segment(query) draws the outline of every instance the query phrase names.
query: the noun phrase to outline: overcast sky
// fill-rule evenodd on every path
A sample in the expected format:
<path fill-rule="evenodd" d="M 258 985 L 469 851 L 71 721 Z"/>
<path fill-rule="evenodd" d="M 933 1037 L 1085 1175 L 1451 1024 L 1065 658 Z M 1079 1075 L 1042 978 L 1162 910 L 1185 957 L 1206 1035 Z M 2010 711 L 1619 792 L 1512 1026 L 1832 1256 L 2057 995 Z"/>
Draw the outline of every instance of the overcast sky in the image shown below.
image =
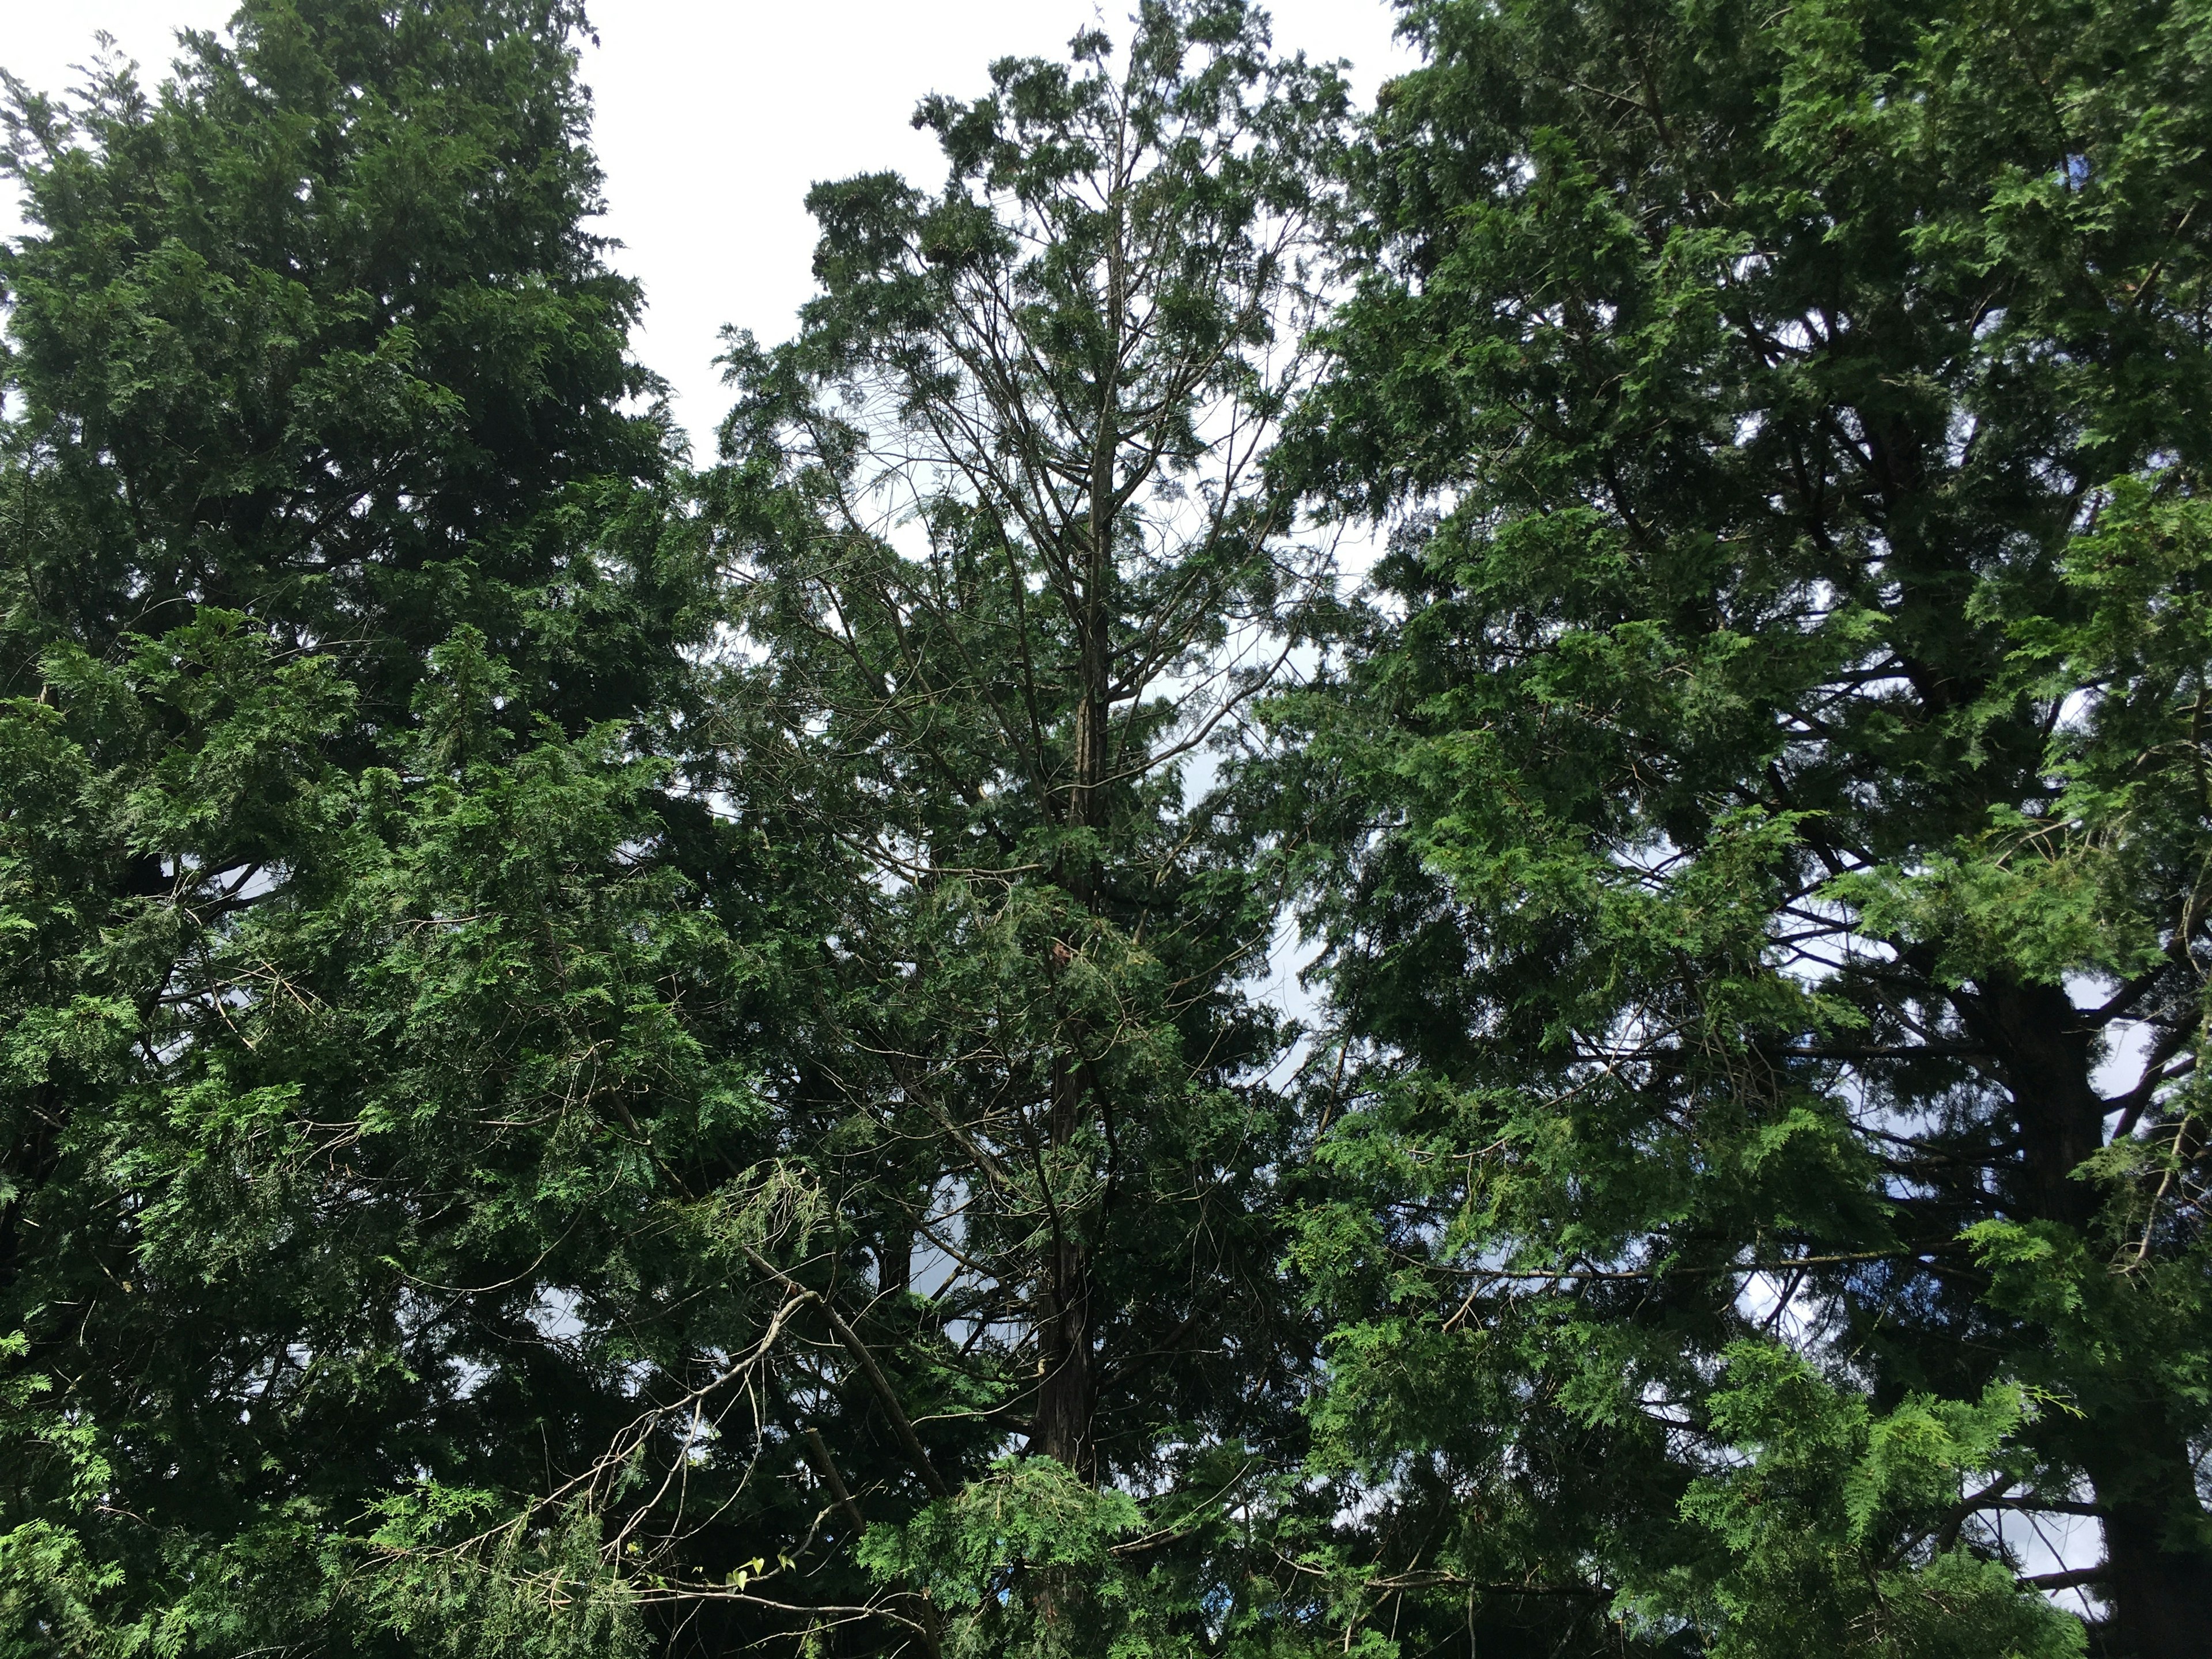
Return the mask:
<path fill-rule="evenodd" d="M 584 51 L 584 75 L 596 94 L 598 149 L 607 173 L 608 230 L 627 245 L 617 261 L 644 283 L 649 307 L 639 354 L 675 386 L 677 413 L 705 459 L 725 401 L 713 360 L 720 326 L 732 322 L 769 340 L 784 337 L 811 287 L 811 226 L 800 203 L 811 181 L 890 167 L 933 185 L 942 173 L 932 141 L 908 125 L 915 100 L 933 90 L 962 96 L 982 88 L 988 60 L 1008 54 L 1057 54 L 1077 28 L 1100 18 L 1119 36 L 1127 0 L 599 0 L 591 9 L 601 45 Z M 0 0 L 0 65 L 44 91 L 67 88 L 104 28 L 154 82 L 167 71 L 177 27 L 222 27 L 236 0 Z M 1353 86 L 1364 102 L 1380 81 L 1412 62 L 1392 36 L 1393 13 L 1383 0 L 1280 0 L 1273 7 L 1278 49 L 1352 61 Z M 0 185 L 0 236 L 21 228 L 13 191 Z"/>

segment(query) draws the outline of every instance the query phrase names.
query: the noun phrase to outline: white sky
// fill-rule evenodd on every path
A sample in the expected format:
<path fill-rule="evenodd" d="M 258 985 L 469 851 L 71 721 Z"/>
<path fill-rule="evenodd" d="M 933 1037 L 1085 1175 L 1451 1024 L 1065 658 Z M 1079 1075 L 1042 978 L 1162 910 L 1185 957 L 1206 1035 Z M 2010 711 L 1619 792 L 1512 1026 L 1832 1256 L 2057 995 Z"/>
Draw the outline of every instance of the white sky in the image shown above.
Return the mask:
<path fill-rule="evenodd" d="M 933 142 L 908 125 L 916 100 L 934 90 L 963 96 L 983 89 L 988 61 L 1009 54 L 1057 55 L 1076 29 L 1102 18 L 1118 37 L 1127 0 L 598 0 L 592 9 L 601 46 L 584 51 L 584 76 L 597 96 L 597 148 L 607 174 L 608 231 L 627 245 L 616 261 L 644 283 L 649 308 L 637 351 L 674 386 L 676 413 L 705 460 L 726 400 L 713 361 L 720 325 L 732 322 L 771 341 L 788 335 L 797 306 L 810 295 L 812 228 L 801 202 L 811 182 L 890 167 L 933 186 L 941 176 Z M 235 0 L 0 0 L 0 64 L 40 90 L 65 90 L 102 28 L 158 82 L 173 56 L 175 28 L 222 27 Z M 1352 62 L 1352 85 L 1364 103 L 1381 80 L 1413 62 L 1391 36 L 1393 14 L 1383 0 L 1275 0 L 1277 48 Z M 0 236 L 21 230 L 14 192 L 0 186 Z"/>

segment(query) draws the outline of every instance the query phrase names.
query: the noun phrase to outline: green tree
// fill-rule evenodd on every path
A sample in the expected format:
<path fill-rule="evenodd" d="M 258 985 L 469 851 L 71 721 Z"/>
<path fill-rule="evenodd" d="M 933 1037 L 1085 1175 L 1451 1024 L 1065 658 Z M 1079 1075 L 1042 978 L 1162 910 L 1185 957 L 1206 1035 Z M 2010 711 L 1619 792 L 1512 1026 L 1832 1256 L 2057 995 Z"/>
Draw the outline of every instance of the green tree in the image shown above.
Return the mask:
<path fill-rule="evenodd" d="M 639 299 L 588 229 L 599 189 L 574 46 L 582 12 L 555 0 L 254 0 L 226 39 L 194 35 L 158 96 L 111 64 L 69 106 L 15 88 L 6 165 L 27 193 L 33 231 L 0 255 L 9 341 L 0 454 L 0 1650 L 28 1655 L 255 1650 L 312 1641 L 333 1652 L 611 1652 L 647 1641 L 664 1606 L 746 1592 L 744 1568 L 807 1527 L 790 1483 L 745 1483 L 759 1446 L 715 1435 L 796 1310 L 744 1249 L 807 1218 L 774 1177 L 770 1096 L 827 927 L 805 914 L 825 860 L 752 805 L 684 745 L 720 599 L 667 429 L 626 343 Z"/>
<path fill-rule="evenodd" d="M 1405 15 L 1429 63 L 1388 88 L 1362 160 L 1358 292 L 1328 331 L 1338 367 L 1284 453 L 1343 512 L 1401 513 L 1374 618 L 1334 690 L 1279 706 L 1285 738 L 1307 748 L 1264 779 L 1318 847 L 1313 907 L 1350 1084 L 1323 1155 L 1337 1188 L 1310 1212 L 1298 1255 L 1336 1317 L 1322 1448 L 1372 1487 L 1358 1548 L 1370 1592 L 1428 1644 L 1500 1651 L 2063 1653 L 2081 1629 L 2007 1581 L 2030 1522 L 2086 1516 L 2103 1535 L 2040 1583 L 2094 1595 L 2107 1650 L 2179 1659 L 2212 1630 L 2212 1534 L 2199 1471 L 2212 1421 L 2201 1049 L 2207 1010 L 2206 477 L 2209 40 L 2202 7 L 2146 0 L 1810 0 L 1782 8 L 1615 0 L 1436 0 Z"/>
<path fill-rule="evenodd" d="M 1331 206 L 1322 182 L 1346 101 L 1334 70 L 1271 58 L 1264 20 L 1237 0 L 1141 6 L 1125 43 L 1079 34 L 1067 62 L 1002 60 L 984 97 L 921 105 L 950 165 L 938 192 L 879 174 L 817 188 L 818 295 L 792 343 L 769 351 L 735 337 L 718 520 L 748 586 L 738 617 L 759 661 L 732 688 L 738 706 L 782 733 L 783 754 L 750 753 L 867 866 L 837 931 L 844 988 L 819 1063 L 807 1146 L 852 1252 L 790 1267 L 842 1301 L 903 1401 L 863 1473 L 906 1529 L 871 1538 L 866 1560 L 890 1583 L 926 1588 L 963 1651 L 1175 1650 L 1248 1616 L 1253 1587 L 1204 1559 L 1279 1468 L 1311 1334 L 1280 1292 L 1278 1177 L 1292 1125 L 1267 1077 L 1285 1034 L 1245 984 L 1264 967 L 1275 908 L 1265 882 L 1238 862 L 1192 767 L 1237 724 L 1328 590 L 1326 551 L 1297 544 L 1291 502 L 1259 470 L 1287 400 L 1310 380 L 1310 264 Z"/>
<path fill-rule="evenodd" d="M 370 698 L 364 720 L 402 720 L 426 650 L 461 624 L 476 626 L 516 665 L 525 704 L 574 722 L 655 704 L 670 662 L 649 537 L 621 548 L 621 576 L 604 543 L 611 523 L 670 473 L 665 419 L 626 408 L 658 387 L 623 346 L 641 300 L 587 228 L 599 185 L 568 39 L 582 13 L 562 0 L 515 0 L 462 9 L 269 3 L 241 11 L 235 49 L 210 35 L 184 36 L 180 77 L 149 98 L 127 65 L 100 58 L 75 106 L 60 105 L 10 80 L 5 163 L 35 228 L 0 263 L 9 306 L 11 483 L 4 602 L 10 682 L 55 638 L 106 652 L 123 633 L 164 633 L 205 604 L 251 611 L 291 644 L 330 651 Z M 645 630 L 629 653 L 602 648 L 625 625 Z M 591 651 L 561 649 L 580 629 Z"/>

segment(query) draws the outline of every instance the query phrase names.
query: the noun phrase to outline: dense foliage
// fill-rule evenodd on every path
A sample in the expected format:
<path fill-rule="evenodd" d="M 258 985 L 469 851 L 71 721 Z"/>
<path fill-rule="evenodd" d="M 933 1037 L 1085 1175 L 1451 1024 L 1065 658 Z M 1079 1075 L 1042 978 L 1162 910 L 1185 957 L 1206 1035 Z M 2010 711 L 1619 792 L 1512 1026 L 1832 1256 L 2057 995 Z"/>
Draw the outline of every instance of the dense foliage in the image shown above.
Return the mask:
<path fill-rule="evenodd" d="M 4 164 L 31 220 L 0 272 L 0 1655 L 1240 1655 L 2185 1656 L 2212 1630 L 2212 1280 L 2199 1058 L 2212 940 L 2205 465 L 2212 459 L 2212 14 L 2185 0 L 1405 0 L 1422 64 L 1358 114 L 1335 70 L 1279 55 L 1244 0 L 1164 0 L 919 109 L 946 173 L 818 185 L 817 294 L 781 347 L 733 331 L 719 462 L 694 474 L 629 343 L 641 301 L 589 227 L 599 206 L 576 0 L 252 0 L 155 92 L 110 62 L 64 100 L 9 82 Z M 1293 921 L 1317 949 L 1295 1009 L 1276 995 Z M 1389 549 L 1362 580 L 1331 548 L 1372 529 Z"/>
<path fill-rule="evenodd" d="M 2209 450 L 2206 17 L 2192 7 L 2124 4 L 1529 4 L 1417 7 L 1430 65 L 1390 88 L 1364 163 L 1363 278 L 1330 328 L 1342 364 L 1293 445 L 1316 487 L 1346 508 L 1414 506 L 1376 581 L 1394 605 L 1352 648 L 1340 685 L 1285 711 L 1307 746 L 1295 819 L 1327 852 L 1315 899 L 1343 1042 L 1364 1066 L 1300 1253 L 1334 1310 L 1332 1443 L 1372 1474 L 1433 1623 L 1492 1619 L 1534 1640 L 1668 1645 L 1691 1629 L 1717 1651 L 2067 1652 L 2080 1632 L 2012 1598 L 1995 1524 L 2094 1516 L 2106 1559 L 2043 1563 L 2052 1583 L 2094 1586 L 2121 1651 L 2180 1655 L 2212 1627 L 2212 1542 L 2200 1493 L 2212 1356 L 2197 1053 L 2207 1012 L 2203 474 Z"/>
<path fill-rule="evenodd" d="M 758 1095 L 819 939 L 792 837 L 716 823 L 682 727 L 705 706 L 691 657 L 720 612 L 706 547 L 625 339 L 638 300 L 583 228 L 597 191 L 564 6 L 252 6 L 229 42 L 198 38 L 158 100 L 110 72 L 68 112 L 17 90 L 8 155 L 39 226 L 0 264 L 9 295 L 7 609 L 0 629 L 0 890 L 7 1152 L 0 1237 L 9 1480 L 0 1601 L 11 1652 L 228 1651 L 312 1639 L 340 1650 L 451 1637 L 481 1619 L 487 1646 L 635 1630 L 625 1603 L 579 1601 L 550 1626 L 526 1619 L 534 1585 L 662 1535 L 638 1498 L 603 1542 L 601 1519 L 639 1459 L 680 1457 L 702 1356 L 738 1353 L 769 1297 L 727 1273 L 737 1206 L 710 1195 L 774 1147 Z"/>
<path fill-rule="evenodd" d="M 1274 905 L 1184 765 L 1249 702 L 1329 586 L 1318 556 L 1285 544 L 1296 507 L 1259 470 L 1278 418 L 1309 371 L 1310 271 L 1330 200 L 1322 170 L 1344 109 L 1334 73 L 1269 59 L 1264 33 L 1237 4 L 1147 8 L 1121 54 L 1103 33 L 1077 39 L 1074 62 L 1001 61 L 985 98 L 922 106 L 950 165 L 938 194 L 876 176 L 817 189 L 821 292 L 790 345 L 766 352 L 739 337 L 728 360 L 738 395 L 714 489 L 726 548 L 747 584 L 738 617 L 765 657 L 728 695 L 784 734 L 775 774 L 866 862 L 869 878 L 838 939 L 849 988 L 816 1081 L 820 1177 L 871 1262 L 852 1286 L 917 1379 L 913 1400 L 946 1424 L 948 1483 L 1013 1443 L 1097 1486 L 1143 1492 L 1168 1532 L 1134 1561 L 1149 1577 L 1109 1622 L 1243 1612 L 1255 1591 L 1218 1554 L 1219 1522 L 1298 1439 L 1296 1383 L 1312 1346 L 1310 1317 L 1279 1295 L 1279 1181 L 1293 1124 L 1268 1073 L 1284 1036 L 1241 983 L 1265 968 Z M 1057 1493 L 1033 1468 L 992 1489 L 992 1528 Z M 945 1532 L 935 1560 L 975 1524 L 960 1503 L 913 1523 Z M 1017 1596 L 1062 1620 L 1068 1592 L 1049 1577 Z M 1002 1566 L 991 1571 L 943 1594 L 985 1606 Z"/>

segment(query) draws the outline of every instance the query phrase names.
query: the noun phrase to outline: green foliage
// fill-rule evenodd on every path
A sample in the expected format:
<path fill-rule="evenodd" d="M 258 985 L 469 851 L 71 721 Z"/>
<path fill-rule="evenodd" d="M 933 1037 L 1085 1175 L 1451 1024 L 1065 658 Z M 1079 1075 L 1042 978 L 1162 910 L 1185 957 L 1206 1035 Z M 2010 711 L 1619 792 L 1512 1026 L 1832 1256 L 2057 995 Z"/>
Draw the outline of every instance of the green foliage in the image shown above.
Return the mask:
<path fill-rule="evenodd" d="M 106 58 L 65 102 L 9 81 L 4 149 L 32 222 L 0 275 L 0 1656 L 608 1659 L 746 1650 L 1033 1659 L 1578 1655 L 2179 1659 L 2212 1627 L 2212 1268 L 2201 1052 L 2212 1006 L 2212 520 L 2205 513 L 2212 22 L 2195 0 L 1408 0 L 1416 70 L 1354 130 L 1337 70 L 1279 57 L 1243 0 L 1164 0 L 917 112 L 947 163 L 937 190 L 877 174 L 816 187 L 820 290 L 781 347 L 733 332 L 720 465 L 693 477 L 629 343 L 640 291 L 608 265 L 571 0 L 252 0 L 155 92 Z M 1261 991 L 1285 897 L 1300 896 L 1326 1000 L 1309 1032 Z M 1365 595 L 1339 595 L 1328 520 L 1394 526 Z M 2087 1526 L 2057 1575 L 2021 1540 L 2057 1517 Z"/>
<path fill-rule="evenodd" d="M 666 474 L 663 425 L 618 407 L 656 386 L 623 349 L 638 291 L 600 263 L 603 243 L 582 229 L 599 189 L 568 37 L 581 13 L 562 0 L 492 0 L 460 9 L 271 2 L 242 10 L 234 43 L 185 36 L 180 78 L 149 97 L 125 65 L 101 59 L 76 101 L 62 105 L 13 82 L 3 165 L 22 185 L 35 231 L 0 258 L 12 344 L 6 373 L 21 410 L 9 427 L 13 556 L 0 586 L 13 678 L 56 637 L 104 652 L 125 632 L 167 633 L 202 601 L 254 612 L 299 645 L 317 641 L 342 657 L 380 720 L 401 714 L 423 650 L 469 621 L 514 656 L 533 704 L 587 717 L 613 717 L 673 690 L 653 612 L 675 597 L 636 491 Z"/>
<path fill-rule="evenodd" d="M 1142 1530 L 1141 1510 L 1121 1492 L 1093 1491 L 1053 1459 L 1006 1459 L 984 1479 L 968 1484 L 955 1499 L 932 1504 L 902 1528 L 877 1528 L 862 1540 L 859 1558 L 876 1577 L 887 1583 L 916 1586 L 939 1626 L 941 1647 L 956 1656 L 1093 1653 L 1129 1656 L 1185 1651 L 1185 1645 L 1150 1629 L 1141 1578 L 1120 1568 L 1114 1547 Z"/>
<path fill-rule="evenodd" d="M 1287 400 L 1311 379 L 1312 271 L 1334 203 L 1322 165 L 1338 147 L 1345 94 L 1334 70 L 1272 58 L 1263 18 L 1236 0 L 1142 6 L 1123 41 L 1086 30 L 1065 61 L 1001 60 L 982 98 L 922 103 L 949 167 L 937 192 L 880 174 L 816 187 L 820 289 L 793 342 L 769 351 L 734 335 L 728 362 L 738 395 L 711 489 L 719 533 L 745 582 L 739 620 L 760 659 L 732 672 L 723 728 L 869 867 L 837 921 L 840 988 L 791 1123 L 856 1246 L 842 1292 L 915 1425 L 914 1443 L 857 1447 L 855 1481 L 933 1501 L 867 1558 L 884 1593 L 944 1596 L 945 1643 L 975 1651 L 1182 1651 L 1214 1605 L 1243 1605 L 1251 1553 L 1221 1524 L 1224 1507 L 1251 1496 L 1240 1469 L 1293 1462 L 1313 1328 L 1276 1288 L 1291 1112 L 1267 1075 L 1291 1035 L 1249 992 L 1267 953 L 1276 896 L 1195 775 L 1330 598 L 1324 555 L 1287 541 L 1295 504 L 1257 468 Z M 1115 1566 L 1103 1540 L 1139 1513 L 1173 1515 L 1142 1570 Z M 1014 1444 L 1046 1467 L 1005 1464 Z"/>
<path fill-rule="evenodd" d="M 46 1364 L 73 1372 L 67 1407 L 112 1486 L 91 1504 L 44 1480 L 41 1526 L 81 1522 L 125 1567 L 86 1569 L 117 1620 L 173 1595 L 179 1616 L 222 1632 L 286 1628 L 264 1577 L 304 1576 L 302 1618 L 365 1571 L 331 1542 L 416 1468 L 530 1495 L 555 1431 L 576 1530 L 441 1566 L 435 1595 L 507 1595 L 583 1556 L 613 1491 L 606 1448 L 678 1433 L 635 1397 L 636 1366 L 684 1370 L 686 1350 L 745 1314 L 742 1291 L 656 1333 L 649 1310 L 717 1260 L 696 1250 L 684 1171 L 759 1143 L 757 1067 L 721 1022 L 763 1013 L 779 994 L 769 963 L 738 941 L 664 854 L 660 763 L 630 754 L 618 728 L 507 744 L 473 690 L 497 675 L 465 634 L 434 655 L 417 751 L 445 764 L 349 773 L 317 752 L 352 706 L 326 660 L 288 657 L 234 614 L 210 611 L 112 670 L 80 654 L 54 659 L 52 701 L 10 704 L 4 730 L 43 763 L 6 785 L 11 971 L 27 1009 L 8 1049 L 13 1095 L 55 1123 L 46 1167 L 21 1194 L 13 1292 Z M 92 866 L 79 841 L 112 860 L 158 858 L 174 885 L 94 914 L 60 879 Z M 402 1582 L 418 1576 L 393 1522 L 373 1542 Z M 412 1601 L 386 1585 L 360 1597 L 387 1623 Z M 564 1298 L 574 1336 L 545 1330 L 549 1294 Z M 283 879 L 248 898 L 249 875 L 282 861 Z M 507 1426 L 520 1412 L 542 1444 L 516 1447 Z"/>
<path fill-rule="evenodd" d="M 693 658 L 723 610 L 659 421 L 623 407 L 655 384 L 627 355 L 637 296 L 581 225 L 597 203 L 568 6 L 368 4 L 249 4 L 229 40 L 189 38 L 178 77 L 153 97 L 112 64 L 68 107 L 15 88 L 6 163 L 25 187 L 34 230 L 5 252 L 10 408 L 0 448 L 11 539 L 0 570 L 0 1328 L 9 1329 L 10 1481 L 0 1497 L 8 1652 L 233 1652 L 313 1641 L 331 1652 L 634 1652 L 664 1585 L 757 1553 L 738 1499 L 759 1449 L 712 1444 L 783 1291 L 758 1285 L 728 1235 L 774 1143 L 768 1096 L 825 929 L 789 871 L 823 862 L 727 790 L 743 829 L 703 804 L 715 767 L 681 735 L 704 703 Z"/>
<path fill-rule="evenodd" d="M 366 1558 L 368 1571 L 345 1559 L 339 1601 L 343 1613 L 402 1638 L 423 1652 L 514 1659 L 577 1656 L 622 1659 L 647 1650 L 636 1592 L 606 1558 L 599 1520 L 581 1505 L 536 1527 L 525 1521 L 498 1524 L 499 1493 L 428 1486 L 381 1499 L 371 1512 L 376 1527 L 349 1553 Z"/>
<path fill-rule="evenodd" d="M 2112 1652 L 2181 1654 L 2211 1616 L 2212 1557 L 2192 1464 L 2205 1441 L 2211 1335 L 2195 1064 L 2205 1012 L 2200 608 L 2206 247 L 2203 19 L 2195 7 L 2127 3 L 1438 4 L 1407 8 L 1429 64 L 1387 89 L 1359 165 L 1352 297 L 1327 328 L 1339 371 L 1294 422 L 1285 464 L 1340 511 L 1401 511 L 1374 617 L 1346 640 L 1335 681 L 1277 708 L 1288 757 L 1265 775 L 1286 833 L 1312 835 L 1312 910 L 1346 1064 L 1298 1261 L 1334 1328 L 1324 1443 L 1371 1492 L 1365 1571 L 1433 1585 L 1419 1640 L 1730 1651 L 2046 1651 L 2070 1638 L 2021 1590 L 2019 1510 L 2095 1515 L 2107 1559 L 2073 1561 Z M 1900 1547 L 1881 1491 L 1955 1512 L 1940 1548 Z M 1798 1357 L 1760 1382 L 1747 1342 L 1787 1334 Z M 1972 1415 L 2009 1389 L 2050 1403 L 2011 1424 Z"/>
<path fill-rule="evenodd" d="M 2044 1601 L 2020 1596 L 2006 1566 L 1957 1546 L 1959 1484 L 1996 1467 L 2023 1416 L 2018 1389 L 1994 1384 L 1978 1402 L 1913 1396 L 1877 1417 L 1862 1397 L 1835 1389 L 1802 1357 L 1776 1345 L 1746 1342 L 1733 1346 L 1709 1407 L 1713 1432 L 1748 1452 L 1747 1461 L 1695 1480 L 1682 1498 L 1683 1516 L 1717 1540 L 1725 1553 L 1682 1572 L 1683 1583 L 1651 1598 L 1669 1607 L 1686 1587 L 1716 1654 L 1861 1651 L 1883 1655 L 1988 1655 L 1992 1659 L 2081 1654 L 2085 1644 L 2081 1624 Z"/>

